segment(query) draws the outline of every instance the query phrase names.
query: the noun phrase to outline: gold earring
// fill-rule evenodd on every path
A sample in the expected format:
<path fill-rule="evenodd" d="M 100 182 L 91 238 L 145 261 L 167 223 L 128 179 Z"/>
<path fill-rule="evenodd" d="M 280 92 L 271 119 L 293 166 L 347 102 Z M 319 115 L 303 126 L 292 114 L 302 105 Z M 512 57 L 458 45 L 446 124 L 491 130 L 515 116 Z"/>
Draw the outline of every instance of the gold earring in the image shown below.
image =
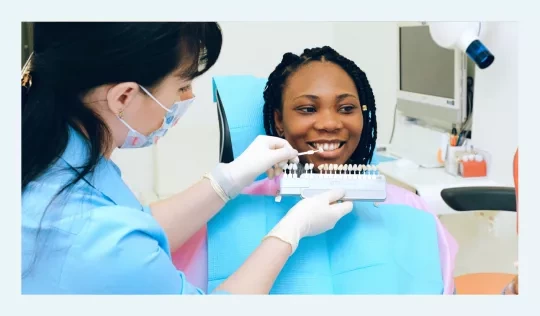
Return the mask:
<path fill-rule="evenodd" d="M 362 105 L 362 109 L 363 111 L 367 111 L 367 106 L 366 105 Z"/>

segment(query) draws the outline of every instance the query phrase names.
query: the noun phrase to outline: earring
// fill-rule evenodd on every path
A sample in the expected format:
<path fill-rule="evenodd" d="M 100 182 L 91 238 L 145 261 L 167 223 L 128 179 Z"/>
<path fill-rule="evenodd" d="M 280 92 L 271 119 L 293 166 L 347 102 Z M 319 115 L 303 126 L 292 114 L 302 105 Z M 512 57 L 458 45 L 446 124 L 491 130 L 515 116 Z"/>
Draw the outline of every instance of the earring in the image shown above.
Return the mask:
<path fill-rule="evenodd" d="M 362 105 L 362 109 L 363 111 L 367 111 L 367 106 L 366 105 Z"/>
<path fill-rule="evenodd" d="M 123 118 L 124 114 L 124 109 L 121 109 L 118 114 L 118 116 L 121 120 Z"/>

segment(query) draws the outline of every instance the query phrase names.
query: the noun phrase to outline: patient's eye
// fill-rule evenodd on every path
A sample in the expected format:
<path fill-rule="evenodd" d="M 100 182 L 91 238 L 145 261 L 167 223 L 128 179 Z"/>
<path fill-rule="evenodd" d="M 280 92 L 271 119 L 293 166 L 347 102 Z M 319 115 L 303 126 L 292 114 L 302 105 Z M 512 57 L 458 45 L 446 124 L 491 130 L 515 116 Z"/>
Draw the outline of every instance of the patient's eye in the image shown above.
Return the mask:
<path fill-rule="evenodd" d="M 310 114 L 315 112 L 315 107 L 313 106 L 302 106 L 297 108 L 297 111 L 302 112 L 300 113 Z"/>
<path fill-rule="evenodd" d="M 345 105 L 340 107 L 339 110 L 339 112 L 344 113 L 351 113 L 356 107 L 355 105 L 349 104 L 350 105 Z"/>

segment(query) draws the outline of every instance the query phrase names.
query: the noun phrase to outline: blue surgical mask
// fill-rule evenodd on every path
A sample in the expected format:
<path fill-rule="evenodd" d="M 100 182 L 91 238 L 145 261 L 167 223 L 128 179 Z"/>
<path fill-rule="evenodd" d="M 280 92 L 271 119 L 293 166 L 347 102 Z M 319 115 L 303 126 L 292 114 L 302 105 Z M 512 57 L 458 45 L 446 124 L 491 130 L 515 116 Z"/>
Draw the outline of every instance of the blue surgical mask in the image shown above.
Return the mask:
<path fill-rule="evenodd" d="M 123 144 L 120 148 L 141 148 L 150 146 L 157 143 L 160 138 L 164 136 L 171 127 L 175 126 L 180 118 L 185 114 L 189 107 L 194 101 L 195 97 L 187 100 L 175 102 L 170 109 L 162 105 L 148 90 L 141 86 L 139 87 L 161 107 L 166 110 L 166 112 L 163 123 L 160 128 L 146 136 L 140 133 L 134 129 L 120 117 L 117 118 L 129 128 L 128 134 Z"/>

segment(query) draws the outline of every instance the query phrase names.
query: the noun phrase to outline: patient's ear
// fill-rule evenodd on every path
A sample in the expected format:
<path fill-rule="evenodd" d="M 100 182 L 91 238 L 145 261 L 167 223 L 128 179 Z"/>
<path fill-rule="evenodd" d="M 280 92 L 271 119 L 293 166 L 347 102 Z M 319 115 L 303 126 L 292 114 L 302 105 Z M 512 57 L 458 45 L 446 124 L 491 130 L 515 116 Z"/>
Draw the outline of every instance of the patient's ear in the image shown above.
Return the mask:
<path fill-rule="evenodd" d="M 282 113 L 280 111 L 276 110 L 274 112 L 274 118 L 275 126 L 279 136 L 282 137 L 284 136 L 283 119 Z"/>

